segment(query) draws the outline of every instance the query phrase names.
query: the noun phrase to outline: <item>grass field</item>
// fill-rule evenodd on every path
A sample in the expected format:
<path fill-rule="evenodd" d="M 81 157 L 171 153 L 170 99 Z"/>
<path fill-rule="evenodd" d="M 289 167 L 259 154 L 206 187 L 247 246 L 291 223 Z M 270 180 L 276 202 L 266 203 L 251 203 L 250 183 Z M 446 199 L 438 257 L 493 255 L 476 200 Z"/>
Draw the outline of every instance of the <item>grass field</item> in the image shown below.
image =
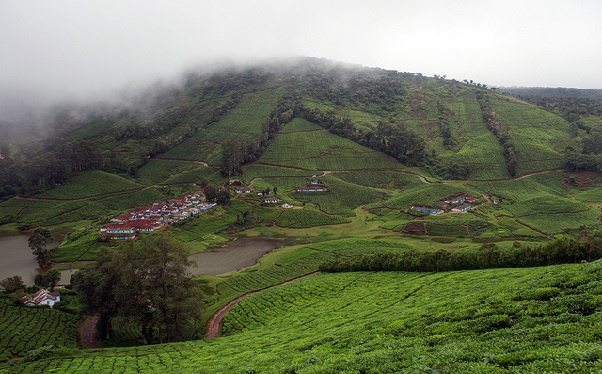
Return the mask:
<path fill-rule="evenodd" d="M 331 134 L 325 130 L 306 132 L 286 132 L 289 125 L 284 127 L 284 132 L 280 134 L 260 159 L 259 162 L 265 164 L 271 164 L 317 171 L 322 170 L 348 170 L 372 168 L 382 168 L 401 169 L 405 167 L 389 156 L 362 146 L 350 140 Z"/>
<path fill-rule="evenodd" d="M 152 159 L 138 171 L 137 175 L 140 180 L 146 183 L 171 184 L 184 183 L 199 183 L 204 178 L 209 181 L 216 184 L 220 184 L 224 181 L 216 170 L 203 165 L 197 162 L 191 161 L 185 161 L 161 159 Z"/>
<path fill-rule="evenodd" d="M 276 222 L 277 225 L 282 227 L 297 228 L 302 228 L 351 222 L 350 220 L 343 217 L 332 215 L 328 215 L 320 212 L 295 209 L 283 211 L 282 213 L 278 218 Z"/>
<path fill-rule="evenodd" d="M 125 191 L 129 191 L 143 187 L 142 185 L 120 176 L 102 171 L 88 171 L 80 174 L 70 179 L 68 183 L 64 185 L 58 186 L 42 194 L 35 196 L 43 198 L 66 199 L 71 200 Z"/>
<path fill-rule="evenodd" d="M 193 136 L 170 150 L 159 157 L 188 160 L 203 161 L 212 166 L 220 165 L 221 160 L 221 144 L 224 139 L 223 134 L 228 134 L 228 139 L 241 141 L 247 139 L 252 139 L 261 132 L 263 126 L 283 92 L 281 88 L 270 88 L 259 91 L 245 94 L 239 104 L 228 112 L 220 121 L 200 130 Z"/>
<path fill-rule="evenodd" d="M 225 326 L 228 336 L 209 341 L 80 352 L 67 357 L 20 364 L 10 369 L 13 373 L 51 370 L 58 373 L 71 373 L 88 371 L 109 372 L 151 371 L 166 372 L 290 372 L 305 373 L 376 372 L 383 373 L 404 372 L 509 373 L 556 372 L 587 373 L 601 370 L 599 339 L 602 333 L 599 321 L 602 302 L 597 292 L 602 280 L 602 267 L 599 261 L 591 264 L 555 266 L 525 269 L 498 269 L 441 273 L 353 273 L 317 275 L 295 283 L 266 291 L 243 301 L 226 316 Z"/>
<path fill-rule="evenodd" d="M 388 197 L 388 192 L 383 190 L 379 190 L 346 182 L 338 178 L 330 175 L 321 178 L 330 190 L 328 192 L 306 193 L 296 192 L 291 195 L 294 199 L 304 202 L 313 203 L 319 205 L 320 209 L 329 214 L 337 214 L 350 215 L 354 209 L 361 205 L 381 200 Z"/>
<path fill-rule="evenodd" d="M 599 226 L 599 220 L 600 212 L 591 206 L 577 200 L 568 198 L 568 196 L 582 192 L 574 188 L 567 186 L 562 183 L 564 176 L 563 172 L 552 172 L 518 180 L 491 182 L 471 182 L 470 185 L 474 188 L 490 195 L 497 196 L 501 201 L 500 208 L 504 209 L 508 214 L 529 227 L 549 235 L 554 235 L 566 232 L 574 233 L 581 227 L 594 228 Z"/>

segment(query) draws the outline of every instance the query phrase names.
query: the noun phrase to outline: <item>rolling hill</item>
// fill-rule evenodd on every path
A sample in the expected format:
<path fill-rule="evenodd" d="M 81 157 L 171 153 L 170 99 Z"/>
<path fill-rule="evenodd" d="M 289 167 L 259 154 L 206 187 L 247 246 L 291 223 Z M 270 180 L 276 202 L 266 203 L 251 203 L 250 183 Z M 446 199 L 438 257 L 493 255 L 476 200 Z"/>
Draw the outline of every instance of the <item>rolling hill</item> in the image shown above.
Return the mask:
<path fill-rule="evenodd" d="M 602 177 L 597 166 L 596 139 L 602 132 L 602 118 L 594 110 L 571 115 L 566 107 L 539 106 L 483 85 L 315 59 L 306 58 L 209 73 L 192 71 L 176 86 L 159 89 L 144 107 L 96 112 L 86 116 L 64 116 L 52 137 L 13 144 L 0 161 L 0 234 L 13 234 L 47 226 L 61 242 L 52 257 L 61 268 L 78 268 L 107 248 L 120 248 L 118 244 L 98 240 L 98 228 L 129 210 L 213 186 L 228 188 L 231 202 L 163 229 L 194 254 L 236 238 L 270 237 L 283 247 L 262 258 L 256 266 L 227 274 L 197 277 L 206 294 L 202 326 L 214 312 L 237 297 L 317 271 L 324 262 L 410 253 L 443 256 L 454 254 L 512 253 L 517 248 L 545 248 L 546 243 L 573 238 L 600 245 Z M 529 268 L 468 270 L 453 272 L 369 272 L 321 274 L 250 297 L 229 312 L 222 327 L 225 336 L 212 340 L 86 351 L 69 348 L 39 352 L 31 363 L 21 359 L 23 348 L 10 366 L 0 366 L 0 372 L 134 372 L 291 372 L 301 373 L 356 372 L 518 372 L 551 371 L 590 372 L 600 369 L 599 328 L 599 261 L 592 263 Z M 123 341 L 140 340 L 140 328 L 115 324 L 114 334 Z M 250 193 L 235 190 L 246 186 Z"/>

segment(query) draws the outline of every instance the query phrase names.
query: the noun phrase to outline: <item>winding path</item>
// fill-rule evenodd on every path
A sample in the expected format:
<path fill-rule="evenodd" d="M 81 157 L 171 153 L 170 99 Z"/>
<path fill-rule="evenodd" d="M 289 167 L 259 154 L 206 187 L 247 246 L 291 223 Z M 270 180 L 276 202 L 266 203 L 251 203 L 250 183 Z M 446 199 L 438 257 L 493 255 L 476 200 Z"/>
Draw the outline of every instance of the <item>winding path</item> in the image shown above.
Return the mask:
<path fill-rule="evenodd" d="M 223 307 L 221 308 L 208 320 L 205 335 L 206 338 L 216 338 L 219 336 L 223 321 L 224 317 L 232 308 L 243 300 L 251 296 L 263 291 L 291 283 L 314 275 L 320 272 L 313 272 L 272 286 L 259 290 L 249 292 L 233 300 Z"/>
<path fill-rule="evenodd" d="M 99 319 L 99 315 L 95 315 L 85 320 L 79 327 L 79 342 L 82 348 L 86 349 L 93 348 L 104 348 L 98 341 L 97 336 L 96 326 Z"/>

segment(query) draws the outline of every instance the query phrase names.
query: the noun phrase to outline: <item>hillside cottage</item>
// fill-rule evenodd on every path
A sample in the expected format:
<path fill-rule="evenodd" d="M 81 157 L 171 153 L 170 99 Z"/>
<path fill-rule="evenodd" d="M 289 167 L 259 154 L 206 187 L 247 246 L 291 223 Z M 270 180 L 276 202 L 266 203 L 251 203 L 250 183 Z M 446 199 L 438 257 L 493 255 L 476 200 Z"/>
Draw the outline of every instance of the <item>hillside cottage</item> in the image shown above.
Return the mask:
<path fill-rule="evenodd" d="M 412 208 L 411 209 L 417 212 L 432 214 L 438 215 L 443 213 L 445 211 L 438 209 L 430 208 L 423 206 L 412 206 Z"/>
<path fill-rule="evenodd" d="M 472 206 L 468 204 L 464 204 L 459 206 L 458 206 L 451 209 L 452 212 L 465 212 L 473 208 L 472 207 Z"/>
<path fill-rule="evenodd" d="M 310 192 L 327 192 L 328 190 L 328 188 L 324 186 L 320 186 L 316 185 L 317 186 L 298 187 L 295 188 L 296 193 L 297 192 L 301 192 L 305 193 Z"/>
<path fill-rule="evenodd" d="M 237 187 L 235 190 L 237 194 L 248 194 L 252 192 L 251 188 L 247 187 Z"/>
<path fill-rule="evenodd" d="M 51 307 L 57 302 L 60 302 L 60 293 L 57 291 L 53 292 L 49 292 L 49 291 L 45 289 L 41 289 L 38 291 L 23 303 L 27 306 L 32 306 L 47 305 Z"/>
<path fill-rule="evenodd" d="M 272 197 L 270 198 L 266 198 L 264 199 L 264 203 L 272 204 L 276 204 L 281 202 L 282 201 L 278 198 L 276 197 Z"/>

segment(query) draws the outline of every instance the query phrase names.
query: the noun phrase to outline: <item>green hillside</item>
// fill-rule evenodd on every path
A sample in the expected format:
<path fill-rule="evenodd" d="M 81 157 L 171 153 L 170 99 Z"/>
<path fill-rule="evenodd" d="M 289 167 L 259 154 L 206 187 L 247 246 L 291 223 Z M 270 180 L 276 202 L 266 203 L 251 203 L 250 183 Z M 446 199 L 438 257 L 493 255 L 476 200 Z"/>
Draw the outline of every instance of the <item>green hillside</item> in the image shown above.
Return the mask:
<path fill-rule="evenodd" d="M 187 74 L 180 84 L 156 89 L 140 105 L 71 118 L 66 113 L 44 141 L 13 144 L 0 161 L 0 235 L 29 234 L 38 227 L 49 228 L 60 246 L 52 251 L 53 268 L 75 269 L 90 265 L 104 250 L 127 251 L 129 247 L 102 239 L 98 229 L 130 210 L 202 190 L 220 205 L 197 215 L 165 225 L 160 229 L 190 253 L 219 252 L 227 242 L 258 237 L 276 243 L 277 249 L 244 265 L 256 265 L 218 275 L 201 274 L 195 278 L 203 291 L 203 315 L 195 324 L 201 329 L 216 311 L 247 292 L 262 291 L 239 304 L 226 315 L 221 338 L 143 347 L 141 326 L 133 321 L 113 320 L 111 345 L 139 345 L 83 351 L 62 335 L 73 333 L 75 318 L 59 322 L 55 329 L 61 334 L 55 348 L 37 352 L 35 362 L 21 358 L 42 345 L 11 340 L 4 342 L 0 372 L 149 372 L 242 373 L 595 372 L 600 368 L 600 262 L 523 268 L 527 262 L 511 257 L 525 253 L 566 263 L 601 257 L 602 195 L 602 114 L 596 104 L 578 97 L 514 97 L 483 85 L 307 58 L 286 62 Z M 468 264 L 453 264 L 458 269 L 476 268 L 485 263 L 474 260 L 501 255 L 513 268 L 432 273 L 376 272 L 318 274 L 288 285 L 265 289 L 316 271 L 329 262 L 373 261 L 371 269 L 382 269 L 409 252 L 414 266 L 426 259 L 460 259 Z M 572 244 L 562 258 L 549 243 Z M 141 233 L 142 242 L 156 233 Z"/>
<path fill-rule="evenodd" d="M 582 373 L 600 370 L 599 322 L 600 298 L 597 292 L 601 280 L 600 262 L 590 264 L 524 269 L 504 269 L 442 273 L 367 273 L 323 274 L 264 292 L 243 301 L 228 314 L 225 323 L 226 336 L 213 340 L 144 347 L 96 350 L 14 366 L 10 372 L 40 372 L 73 373 L 93 370 L 99 372 L 227 372 L 296 373 L 423 372 L 500 373 L 511 372 L 563 372 Z"/>

